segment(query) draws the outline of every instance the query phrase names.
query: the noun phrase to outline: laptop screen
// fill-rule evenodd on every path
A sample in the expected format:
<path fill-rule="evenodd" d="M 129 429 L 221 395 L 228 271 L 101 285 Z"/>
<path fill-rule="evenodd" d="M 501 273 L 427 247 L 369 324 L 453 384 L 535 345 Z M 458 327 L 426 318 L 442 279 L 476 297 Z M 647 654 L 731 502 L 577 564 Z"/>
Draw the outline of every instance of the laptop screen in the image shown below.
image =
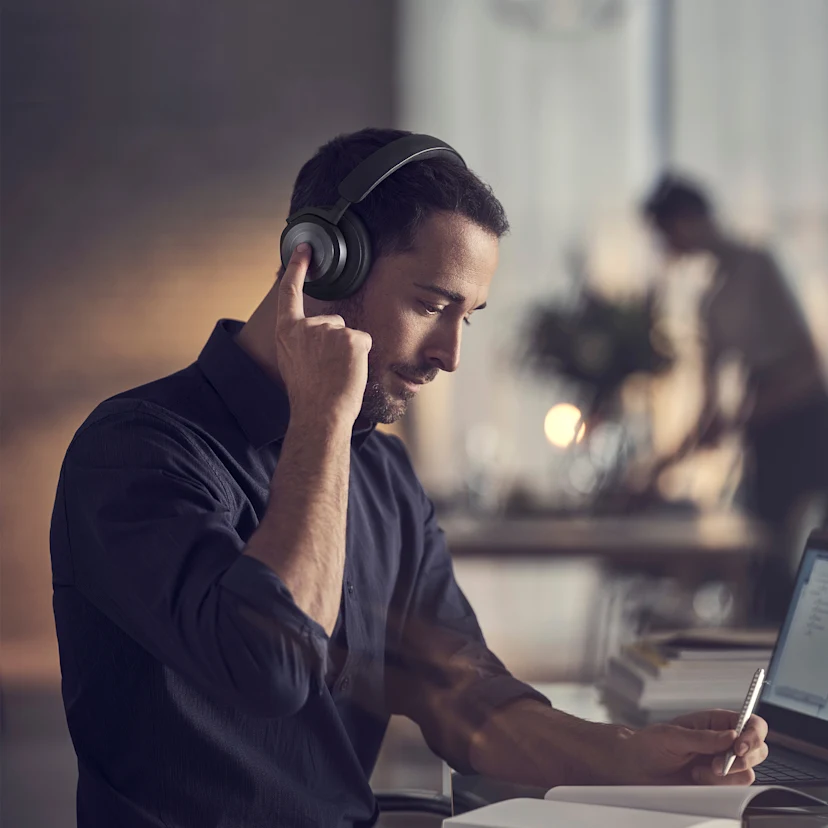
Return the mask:
<path fill-rule="evenodd" d="M 762 695 L 762 702 L 812 717 L 828 721 L 828 549 L 808 545 L 800 565 L 797 580 L 786 620 L 782 627 L 768 672 L 767 684 Z"/>

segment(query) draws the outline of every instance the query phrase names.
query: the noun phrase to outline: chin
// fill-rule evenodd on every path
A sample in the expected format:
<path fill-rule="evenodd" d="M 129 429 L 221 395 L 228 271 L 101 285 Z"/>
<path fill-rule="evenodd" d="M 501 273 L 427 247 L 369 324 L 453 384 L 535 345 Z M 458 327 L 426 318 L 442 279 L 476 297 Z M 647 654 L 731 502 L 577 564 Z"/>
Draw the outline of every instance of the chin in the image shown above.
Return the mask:
<path fill-rule="evenodd" d="M 392 424 L 401 418 L 406 412 L 411 397 L 403 397 L 375 387 L 366 391 L 361 413 L 366 419 L 373 423 Z"/>

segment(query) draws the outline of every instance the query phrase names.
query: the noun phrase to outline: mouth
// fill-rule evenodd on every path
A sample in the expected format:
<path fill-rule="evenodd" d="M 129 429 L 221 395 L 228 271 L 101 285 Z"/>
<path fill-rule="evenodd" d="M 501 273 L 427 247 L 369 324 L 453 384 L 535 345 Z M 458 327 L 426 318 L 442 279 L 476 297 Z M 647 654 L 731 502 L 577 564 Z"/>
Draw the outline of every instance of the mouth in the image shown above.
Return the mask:
<path fill-rule="evenodd" d="M 405 389 L 412 393 L 418 392 L 421 386 L 425 384 L 426 380 L 414 380 L 403 375 L 395 371 L 394 373 L 398 378 Z"/>

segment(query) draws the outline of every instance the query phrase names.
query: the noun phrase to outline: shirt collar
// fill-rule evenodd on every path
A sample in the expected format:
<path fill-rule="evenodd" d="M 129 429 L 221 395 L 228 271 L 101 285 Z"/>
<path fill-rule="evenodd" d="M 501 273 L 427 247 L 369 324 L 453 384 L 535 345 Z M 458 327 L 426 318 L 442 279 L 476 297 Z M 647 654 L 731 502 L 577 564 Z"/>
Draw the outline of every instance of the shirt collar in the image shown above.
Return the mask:
<path fill-rule="evenodd" d="M 198 366 L 219 395 L 253 446 L 258 450 L 270 443 L 284 438 L 290 419 L 290 409 L 288 397 L 282 386 L 270 377 L 234 339 L 244 325 L 242 321 L 224 318 L 219 319 L 197 359 Z M 355 447 L 360 448 L 376 427 L 371 426 L 354 430 L 352 440 Z"/>

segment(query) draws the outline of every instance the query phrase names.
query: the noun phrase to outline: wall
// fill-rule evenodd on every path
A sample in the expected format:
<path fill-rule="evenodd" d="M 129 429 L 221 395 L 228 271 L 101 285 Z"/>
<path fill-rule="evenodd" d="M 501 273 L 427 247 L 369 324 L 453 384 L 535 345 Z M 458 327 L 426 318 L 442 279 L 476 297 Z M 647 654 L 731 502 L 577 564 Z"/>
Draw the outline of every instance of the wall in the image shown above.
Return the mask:
<path fill-rule="evenodd" d="M 49 521 L 61 459 L 74 431 L 100 399 L 193 362 L 219 316 L 246 318 L 270 286 L 278 263 L 278 241 L 293 180 L 302 162 L 329 137 L 369 125 L 393 126 L 395 4 L 386 0 L 275 2 L 248 0 L 199 2 L 103 0 L 9 0 L 3 6 L 2 171 L 2 533 L 2 627 L 4 672 L 55 671 L 48 540 Z"/>

